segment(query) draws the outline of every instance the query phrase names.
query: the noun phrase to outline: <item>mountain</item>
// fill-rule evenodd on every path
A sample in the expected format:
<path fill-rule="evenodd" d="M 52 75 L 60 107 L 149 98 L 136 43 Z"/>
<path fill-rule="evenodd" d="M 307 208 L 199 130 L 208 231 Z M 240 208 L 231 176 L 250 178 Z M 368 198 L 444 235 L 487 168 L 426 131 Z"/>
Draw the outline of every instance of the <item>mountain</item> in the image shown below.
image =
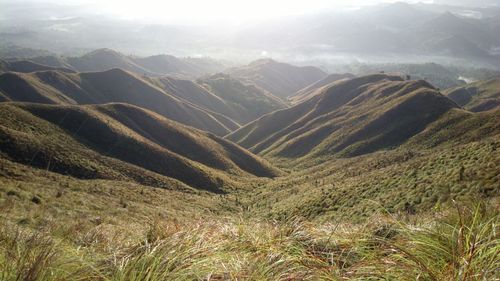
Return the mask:
<path fill-rule="evenodd" d="M 456 102 L 460 106 L 468 110 L 475 112 L 491 110 L 500 107 L 500 77 L 499 77 L 485 81 L 480 81 L 455 88 L 446 90 L 444 94 L 449 98 Z"/>
<path fill-rule="evenodd" d="M 99 49 L 84 55 L 80 57 L 70 57 L 66 58 L 67 63 L 73 67 L 76 70 L 80 72 L 103 71 L 115 68 L 119 68 L 140 74 L 148 73 L 149 71 L 141 66 L 136 64 L 134 60 L 120 53 L 110 49 Z"/>
<path fill-rule="evenodd" d="M 422 80 L 405 80 L 400 76 L 376 74 L 343 81 L 324 88 L 322 93 L 290 108 L 268 114 L 230 134 L 227 138 L 257 153 L 272 156 L 289 157 L 316 156 L 336 154 L 342 156 L 356 156 L 382 149 L 388 149 L 402 144 L 434 122 L 451 109 L 458 107 L 455 103 L 438 92 L 433 86 Z"/>
<path fill-rule="evenodd" d="M 416 30 L 417 34 L 416 35 L 421 42 L 438 41 L 444 38 L 460 38 L 460 41 L 467 41 L 484 50 L 488 50 L 493 47 L 499 46 L 500 42 L 496 37 L 492 35 L 482 22 L 473 19 L 463 18 L 449 12 L 441 14 L 422 25 Z M 450 41 L 452 43 L 457 41 L 457 39 Z"/>
<path fill-rule="evenodd" d="M 304 101 L 308 99 L 321 92 L 321 88 L 340 80 L 352 78 L 355 76 L 349 73 L 343 74 L 337 74 L 333 73 L 335 74 L 331 74 L 324 78 L 298 91 L 294 94 L 288 98 L 292 104 L 296 104 Z"/>
<path fill-rule="evenodd" d="M 29 60 L 22 60 L 10 61 L 0 60 L 0 72 L 6 72 L 10 71 L 15 72 L 21 72 L 26 73 L 40 71 L 52 70 L 57 71 L 67 72 L 71 73 L 75 71 L 67 68 L 57 67 L 53 67 L 36 63 Z"/>
<path fill-rule="evenodd" d="M 197 58 L 192 58 L 180 59 L 170 55 L 158 55 L 154 56 L 139 58 L 134 58 L 134 60 L 137 64 L 151 72 L 157 74 L 174 74 L 179 75 L 182 77 L 197 77 L 205 74 L 212 73 L 223 70 L 224 66 L 210 59 Z"/>
<path fill-rule="evenodd" d="M 79 72 L 100 71 L 104 71 L 115 68 L 119 68 L 142 75 L 156 76 L 169 75 L 174 75 L 186 78 L 193 78 L 204 75 L 221 71 L 225 68 L 222 64 L 208 58 L 179 58 L 169 55 L 159 55 L 144 57 L 127 56 L 114 50 L 104 48 L 95 50 L 79 57 L 68 57 L 42 56 L 30 58 L 30 60 L 36 63 L 59 68 L 69 68 Z"/>
<path fill-rule="evenodd" d="M 10 100 L 14 101 L 56 104 L 98 104 L 114 102 L 123 102 L 146 108 L 166 117 L 184 124 L 212 132 L 218 135 L 224 135 L 239 127 L 238 124 L 221 114 L 207 110 L 189 102 L 178 98 L 153 85 L 135 74 L 119 69 L 114 69 L 102 72 L 70 73 L 55 71 L 36 72 L 27 74 L 21 73 L 4 73 L 0 75 L 0 91 Z"/>
<path fill-rule="evenodd" d="M 238 122 L 238 123 L 242 125 L 254 120 L 267 113 L 288 107 L 283 101 L 268 92 L 252 84 L 246 84 L 225 74 L 220 73 L 212 76 L 199 79 L 197 82 L 205 88 L 224 101 L 229 108 L 229 111 L 218 111 Z"/>
<path fill-rule="evenodd" d="M 266 162 L 234 144 L 208 133 L 185 126 L 147 110 L 127 104 L 82 105 L 43 105 L 37 104 L 3 103 L 0 107 L 0 132 L 1 136 L 0 147 L 2 154 L 20 163 L 83 179 L 96 179 L 131 180 L 142 184 L 168 188 L 170 185 L 181 187 L 185 185 L 197 189 L 203 189 L 215 192 L 222 192 L 224 186 L 236 186 L 230 175 L 269 177 L 277 176 L 280 172 Z"/>
<path fill-rule="evenodd" d="M 328 75 L 319 68 L 308 66 L 304 67 L 300 67 L 278 62 L 271 59 L 262 59 L 253 62 L 245 66 L 233 68 L 226 71 L 232 76 L 248 83 L 252 83 L 278 97 L 284 99 L 301 89 L 326 77 Z"/>

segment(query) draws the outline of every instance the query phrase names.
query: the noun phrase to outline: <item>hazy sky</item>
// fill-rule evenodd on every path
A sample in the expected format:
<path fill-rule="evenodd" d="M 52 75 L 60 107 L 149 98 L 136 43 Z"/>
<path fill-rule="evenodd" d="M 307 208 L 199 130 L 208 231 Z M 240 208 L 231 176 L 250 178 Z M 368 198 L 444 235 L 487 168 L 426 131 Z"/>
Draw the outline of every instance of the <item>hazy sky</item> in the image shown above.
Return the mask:
<path fill-rule="evenodd" d="M 162 0 L 58 0 L 3 0 L 2 3 L 14 2 L 18 4 L 22 2 L 48 2 L 60 4 L 79 5 L 83 4 L 94 7 L 99 12 L 132 19 L 146 19 L 158 21 L 191 23 L 224 22 L 230 24 L 238 24 L 250 21 L 273 19 L 307 13 L 311 13 L 325 9 L 335 9 L 373 4 L 383 2 L 396 2 L 396 0 Z M 404 0 L 414 2 L 418 0 Z M 433 0 L 419 0 L 429 2 Z"/>

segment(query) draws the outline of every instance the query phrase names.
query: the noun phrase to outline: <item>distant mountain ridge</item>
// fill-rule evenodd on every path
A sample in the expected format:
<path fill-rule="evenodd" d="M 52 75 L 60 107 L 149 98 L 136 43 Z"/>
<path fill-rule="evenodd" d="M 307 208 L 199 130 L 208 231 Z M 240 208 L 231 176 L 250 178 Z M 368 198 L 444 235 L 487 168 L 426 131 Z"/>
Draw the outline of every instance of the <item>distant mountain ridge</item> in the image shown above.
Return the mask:
<path fill-rule="evenodd" d="M 115 68 L 119 68 L 139 74 L 144 74 L 153 76 L 170 75 L 175 75 L 186 78 L 194 78 L 204 75 L 224 70 L 225 66 L 211 59 L 205 58 L 194 59 L 190 58 L 179 58 L 169 55 L 158 55 L 147 57 L 138 57 L 128 56 L 113 50 L 104 48 L 95 50 L 79 57 L 65 57 L 47 56 L 33 57 L 28 59 L 32 62 L 57 68 L 68 68 L 76 72 L 105 71 Z"/>

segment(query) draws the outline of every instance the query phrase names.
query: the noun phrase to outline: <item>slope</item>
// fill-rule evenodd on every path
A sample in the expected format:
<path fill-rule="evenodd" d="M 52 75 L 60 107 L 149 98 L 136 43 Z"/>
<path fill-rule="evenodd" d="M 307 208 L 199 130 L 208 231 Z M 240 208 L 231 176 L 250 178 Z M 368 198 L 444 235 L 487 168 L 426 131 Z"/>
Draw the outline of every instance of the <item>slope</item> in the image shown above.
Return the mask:
<path fill-rule="evenodd" d="M 31 61 L 40 64 L 58 68 L 68 68 L 79 72 L 94 71 L 104 71 L 115 68 L 119 68 L 139 74 L 144 74 L 152 76 L 171 75 L 187 78 L 194 78 L 202 75 L 224 70 L 224 65 L 208 58 L 179 58 L 169 55 L 157 55 L 145 57 L 128 56 L 114 50 L 105 48 L 98 49 L 78 57 L 67 57 L 43 56 L 30 58 Z"/>
<path fill-rule="evenodd" d="M 240 126 L 233 121 L 218 113 L 212 112 L 173 96 L 135 75 L 120 69 L 113 69 L 105 72 L 93 72 L 73 74 L 54 71 L 37 72 L 28 74 L 18 73 L 5 73 L 0 75 L 0 89 L 10 100 L 15 101 L 46 103 L 75 104 L 98 104 L 112 102 L 124 102 L 152 110 L 166 117 L 179 122 L 220 135 L 224 135 Z"/>
<path fill-rule="evenodd" d="M 74 71 L 70 69 L 61 67 L 53 67 L 41 64 L 36 63 L 29 60 L 18 60 L 9 62 L 9 61 L 0 60 L 0 72 L 10 72 L 8 71 L 17 72 L 21 72 L 26 73 L 40 71 L 52 70 L 57 71 L 55 70 L 72 73 Z"/>
<path fill-rule="evenodd" d="M 303 88 L 327 76 L 327 74 L 318 68 L 309 66 L 305 67 L 300 67 L 278 62 L 271 59 L 262 59 L 253 62 L 246 66 L 229 69 L 227 72 L 232 76 L 254 84 L 276 96 L 283 99 Z"/>
<path fill-rule="evenodd" d="M 89 179 L 97 178 L 117 180 L 131 180 L 142 184 L 160 187 L 175 186 L 179 188 L 188 186 L 215 192 L 222 192 L 224 188 L 236 186 L 236 182 L 230 177 L 274 176 L 280 173 L 266 162 L 237 146 L 208 133 L 184 126 L 147 110 L 126 104 L 114 104 L 83 106 L 72 106 L 7 103 L 2 103 L 1 108 L 1 152 L 9 158 L 20 163 L 80 178 Z"/>
<path fill-rule="evenodd" d="M 449 98 L 456 102 L 457 104 L 466 109 L 474 112 L 485 111 L 500 107 L 500 76 L 486 81 L 478 81 L 464 86 L 446 90 L 444 94 Z"/>
<path fill-rule="evenodd" d="M 252 84 L 246 84 L 225 74 L 220 73 L 218 74 L 196 80 L 198 83 L 224 101 L 229 108 L 229 111 L 218 111 L 238 122 L 240 124 L 245 124 L 256 119 L 264 114 L 288 107 L 285 103 L 278 98 Z"/>
<path fill-rule="evenodd" d="M 440 94 L 429 84 L 423 80 L 405 81 L 401 77 L 382 74 L 376 74 L 340 82 L 325 88 L 323 93 L 291 108 L 269 114 L 230 134 L 228 138 L 255 152 L 275 156 L 295 158 L 305 156 L 314 157 L 335 154 L 342 156 L 355 156 L 400 145 L 424 129 L 431 123 L 451 109 L 457 107 L 455 103 Z"/>
<path fill-rule="evenodd" d="M 297 104 L 304 101 L 321 92 L 321 88 L 322 88 L 340 80 L 348 79 L 356 77 L 354 75 L 347 73 L 343 74 L 339 74 L 333 73 L 335 74 L 330 74 L 326 77 L 300 90 L 295 93 L 288 98 L 292 104 Z"/>

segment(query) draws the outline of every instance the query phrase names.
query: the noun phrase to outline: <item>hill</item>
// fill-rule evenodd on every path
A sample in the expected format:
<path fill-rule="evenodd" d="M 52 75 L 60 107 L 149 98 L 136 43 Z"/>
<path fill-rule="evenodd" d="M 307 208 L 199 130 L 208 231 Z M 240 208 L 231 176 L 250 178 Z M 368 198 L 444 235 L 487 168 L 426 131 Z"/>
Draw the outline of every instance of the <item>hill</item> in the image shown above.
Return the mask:
<path fill-rule="evenodd" d="M 58 67 L 53 67 L 41 64 L 36 63 L 29 60 L 20 60 L 10 61 L 0 60 L 0 72 L 19 72 L 26 73 L 40 71 L 45 71 L 50 70 L 66 72 L 73 73 L 74 71 L 70 69 L 66 68 Z"/>
<path fill-rule="evenodd" d="M 266 162 L 237 146 L 208 133 L 184 126 L 145 109 L 125 104 L 115 104 L 80 106 L 42 105 L 32 104 L 2 103 L 1 108 L 1 151 L 3 156 L 26 165 L 44 169 L 78 178 L 92 179 L 130 180 L 141 184 L 169 188 L 173 187 L 180 188 L 188 186 L 220 193 L 225 188 L 236 186 L 235 181 L 229 177 L 236 175 L 241 177 L 256 176 L 270 177 L 275 176 L 280 172 Z"/>
<path fill-rule="evenodd" d="M 405 80 L 399 76 L 376 74 L 339 82 L 325 88 L 323 92 L 306 101 L 291 108 L 268 114 L 230 134 L 228 138 L 257 153 L 285 157 L 317 156 L 335 154 L 346 156 L 353 156 L 398 146 L 423 130 L 431 123 L 435 121 L 452 108 L 457 108 L 456 104 L 439 93 L 434 87 L 422 80 Z"/>
<path fill-rule="evenodd" d="M 105 72 L 69 73 L 54 71 L 37 72 L 28 74 L 20 73 L 4 73 L 0 75 L 0 91 L 12 101 L 33 102 L 55 104 L 99 104 L 113 102 L 123 102 L 139 106 L 156 112 L 168 118 L 194 127 L 212 132 L 219 135 L 224 135 L 239 127 L 237 123 L 218 113 L 211 112 L 196 105 L 178 98 L 151 84 L 139 76 L 120 69 L 113 69 Z"/>
<path fill-rule="evenodd" d="M 229 111 L 216 111 L 220 112 L 241 124 L 245 124 L 256 119 L 265 114 L 276 110 L 286 108 L 287 106 L 283 101 L 264 90 L 252 84 L 246 84 L 225 74 L 220 73 L 218 74 L 199 79 L 196 81 L 202 86 L 224 101 L 229 107 Z"/>
<path fill-rule="evenodd" d="M 234 77 L 249 83 L 253 83 L 259 87 L 269 92 L 277 97 L 284 99 L 296 92 L 311 84 L 316 82 L 321 79 L 325 78 L 328 75 L 320 69 L 315 67 L 305 66 L 307 67 L 300 67 L 278 62 L 271 59 L 263 59 L 252 62 L 248 65 L 227 70 L 227 73 Z"/>
<path fill-rule="evenodd" d="M 175 75 L 179 77 L 192 78 L 224 70 L 224 65 L 214 60 L 207 58 L 179 58 L 169 55 L 158 55 L 146 57 L 127 56 L 114 50 L 103 48 L 105 49 L 98 49 L 78 57 L 46 56 L 42 56 L 30 58 L 31 61 L 40 64 L 58 68 L 68 68 L 78 72 L 85 72 L 92 71 L 96 72 L 109 70 L 115 68 L 119 68 L 136 73 L 140 75 L 158 76 L 167 75 Z"/>
<path fill-rule="evenodd" d="M 335 74 L 331 74 L 324 78 L 298 91 L 292 95 L 288 98 L 292 104 L 296 104 L 304 101 L 308 99 L 321 92 L 321 88 L 326 86 L 337 81 L 345 79 L 354 78 L 355 76 L 349 73 L 343 74 L 337 74 L 333 73 Z"/>
<path fill-rule="evenodd" d="M 499 77 L 485 81 L 480 81 L 455 88 L 446 90 L 444 94 L 462 107 L 473 112 L 486 111 L 500 107 L 500 77 Z"/>

